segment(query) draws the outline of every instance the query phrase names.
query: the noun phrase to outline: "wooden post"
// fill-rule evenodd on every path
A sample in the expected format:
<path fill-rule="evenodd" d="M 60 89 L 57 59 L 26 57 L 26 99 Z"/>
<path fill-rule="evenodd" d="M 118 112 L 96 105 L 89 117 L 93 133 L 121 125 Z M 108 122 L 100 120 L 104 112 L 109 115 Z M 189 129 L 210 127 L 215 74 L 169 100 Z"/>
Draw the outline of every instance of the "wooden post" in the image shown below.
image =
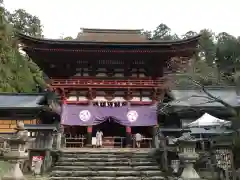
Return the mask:
<path fill-rule="evenodd" d="M 167 142 L 167 138 L 163 136 L 164 135 L 160 133 L 159 137 L 160 143 L 160 147 L 163 152 L 162 155 L 162 159 L 161 157 L 162 161 L 161 163 L 163 168 L 167 173 L 168 169 L 168 151 Z"/>
<path fill-rule="evenodd" d="M 48 135 L 47 141 L 48 139 L 47 144 L 49 145 L 47 145 L 49 149 L 52 149 L 53 147 L 53 136 L 52 132 L 48 132 L 48 133 L 47 137 Z"/>
<path fill-rule="evenodd" d="M 157 131 L 158 133 L 158 126 L 154 126 L 152 130 L 153 131 L 152 142 L 152 147 L 155 148 L 159 148 L 159 143 L 158 136 Z"/>
<path fill-rule="evenodd" d="M 233 151 L 231 148 L 230 155 L 231 163 L 232 175 L 232 179 L 235 180 L 237 179 L 235 166 L 234 161 L 234 156 Z"/>
<path fill-rule="evenodd" d="M 56 145 L 57 149 L 61 149 L 62 137 L 62 132 L 57 132 L 57 140 Z"/>

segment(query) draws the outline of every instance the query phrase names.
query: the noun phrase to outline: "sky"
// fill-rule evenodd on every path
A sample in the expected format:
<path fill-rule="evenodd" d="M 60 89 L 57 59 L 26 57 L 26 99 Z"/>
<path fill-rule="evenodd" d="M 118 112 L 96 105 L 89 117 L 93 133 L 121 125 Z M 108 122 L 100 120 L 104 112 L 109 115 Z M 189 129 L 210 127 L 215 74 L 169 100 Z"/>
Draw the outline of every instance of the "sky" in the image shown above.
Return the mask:
<path fill-rule="evenodd" d="M 238 21 L 240 16 L 240 12 L 239 8 L 240 4 L 240 0 L 157 0 L 78 0 L 4 0 L 5 7 L 11 12 L 17 9 L 24 9 L 28 12 L 39 17 L 44 27 L 43 31 L 45 38 L 56 38 L 69 36 L 76 37 L 81 28 L 126 29 L 137 29 L 154 30 L 160 23 L 164 23 L 170 27 L 175 34 L 182 35 L 190 30 L 198 32 L 205 28 L 210 29 L 217 33 L 224 31 L 236 36 L 240 36 L 240 24 Z"/>

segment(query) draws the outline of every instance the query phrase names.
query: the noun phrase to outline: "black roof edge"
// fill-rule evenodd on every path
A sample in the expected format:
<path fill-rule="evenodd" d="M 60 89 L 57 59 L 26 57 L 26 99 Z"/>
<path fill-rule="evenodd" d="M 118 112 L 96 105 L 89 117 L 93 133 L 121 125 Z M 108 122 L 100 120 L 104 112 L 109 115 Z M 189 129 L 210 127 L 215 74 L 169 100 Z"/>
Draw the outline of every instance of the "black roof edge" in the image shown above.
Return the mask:
<path fill-rule="evenodd" d="M 57 126 L 53 124 L 26 124 L 24 125 L 25 129 L 30 130 L 48 130 L 57 131 Z"/>
<path fill-rule="evenodd" d="M 102 29 L 96 28 L 80 28 L 81 32 L 79 33 L 84 33 L 85 30 L 85 32 L 98 33 L 113 33 L 117 32 L 122 33 L 127 33 L 132 32 L 130 33 L 137 34 L 135 33 L 139 34 L 145 30 L 143 29 L 108 29 L 102 28 L 104 29 L 100 28 Z"/>
<path fill-rule="evenodd" d="M 0 110 L 14 110 L 12 109 L 17 110 L 20 109 L 18 110 L 25 109 L 41 109 L 45 107 L 45 105 L 38 105 L 40 106 L 32 107 L 0 107 Z"/>
<path fill-rule="evenodd" d="M 11 96 L 42 96 L 40 95 L 44 96 L 48 93 L 15 93 L 5 92 L 1 92 L 0 95 Z"/>
<path fill-rule="evenodd" d="M 85 44 L 92 45 L 174 45 L 183 44 L 198 40 L 201 36 L 201 34 L 197 35 L 187 39 L 162 41 L 153 41 L 149 40 L 149 42 L 111 42 L 89 41 L 71 40 L 53 39 L 41 38 L 33 37 L 22 34 L 24 33 L 18 32 L 17 31 L 17 36 L 20 38 L 27 40 L 32 41 L 43 43 L 52 44 L 78 44 L 87 45 Z"/>
<path fill-rule="evenodd" d="M 39 107 L 0 107 L 0 111 L 3 110 L 25 110 L 23 109 L 30 110 L 41 110 L 46 106 L 42 105 L 37 106 Z"/>

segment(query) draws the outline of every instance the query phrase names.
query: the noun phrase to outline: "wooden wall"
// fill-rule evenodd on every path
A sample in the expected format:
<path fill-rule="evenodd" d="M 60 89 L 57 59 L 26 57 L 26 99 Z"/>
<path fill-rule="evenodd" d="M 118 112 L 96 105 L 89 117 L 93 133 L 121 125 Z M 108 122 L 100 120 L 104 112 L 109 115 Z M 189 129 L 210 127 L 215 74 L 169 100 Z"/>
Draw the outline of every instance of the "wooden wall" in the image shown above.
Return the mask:
<path fill-rule="evenodd" d="M 0 133 L 11 133 L 17 131 L 13 129 L 17 127 L 16 126 L 17 120 L 11 120 L 7 119 L 9 120 L 1 119 L 0 117 Z M 30 120 L 21 120 L 25 123 L 23 124 L 37 124 L 37 120 L 36 119 L 32 119 Z"/>

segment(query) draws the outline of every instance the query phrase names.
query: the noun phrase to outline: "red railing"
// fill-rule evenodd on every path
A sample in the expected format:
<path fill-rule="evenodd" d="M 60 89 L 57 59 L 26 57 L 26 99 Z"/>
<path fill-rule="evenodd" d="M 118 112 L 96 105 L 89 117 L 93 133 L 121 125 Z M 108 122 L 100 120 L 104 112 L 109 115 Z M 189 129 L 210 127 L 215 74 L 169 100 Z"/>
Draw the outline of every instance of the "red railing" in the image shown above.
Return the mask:
<path fill-rule="evenodd" d="M 166 78 L 161 78 L 163 79 L 153 80 L 103 80 L 97 79 L 93 80 L 87 79 L 52 79 L 51 82 L 51 86 L 53 87 L 57 87 L 70 88 L 68 87 L 77 88 L 82 88 L 84 87 L 89 88 L 87 87 L 96 88 L 145 88 L 166 87 L 167 83 L 168 82 Z"/>

